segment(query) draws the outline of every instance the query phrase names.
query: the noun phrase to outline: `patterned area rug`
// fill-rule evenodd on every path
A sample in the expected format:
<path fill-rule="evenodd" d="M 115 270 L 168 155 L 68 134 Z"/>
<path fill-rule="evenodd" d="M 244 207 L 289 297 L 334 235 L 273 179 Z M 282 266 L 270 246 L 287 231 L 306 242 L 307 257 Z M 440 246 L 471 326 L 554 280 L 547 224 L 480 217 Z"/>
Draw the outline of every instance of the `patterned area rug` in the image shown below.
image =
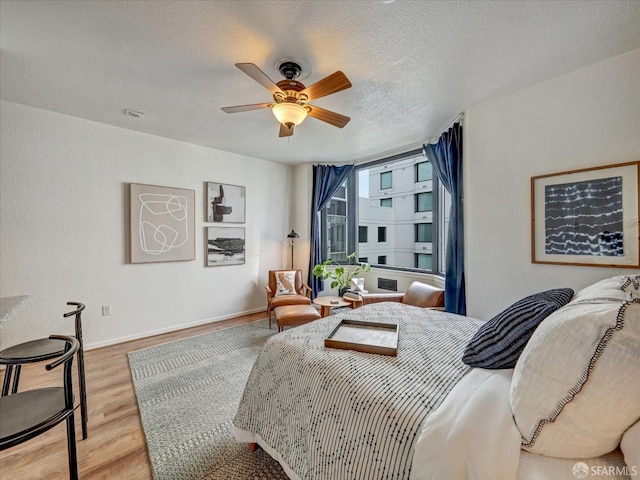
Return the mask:
<path fill-rule="evenodd" d="M 232 434 L 232 422 L 250 372 L 265 341 L 276 332 L 275 326 L 269 331 L 267 319 L 129 353 L 129 361 L 153 471 L 154 480 L 189 480 L 193 479 L 220 480 L 284 480 L 288 478 L 276 461 L 263 451 L 249 452 L 247 444 L 238 444 Z"/>

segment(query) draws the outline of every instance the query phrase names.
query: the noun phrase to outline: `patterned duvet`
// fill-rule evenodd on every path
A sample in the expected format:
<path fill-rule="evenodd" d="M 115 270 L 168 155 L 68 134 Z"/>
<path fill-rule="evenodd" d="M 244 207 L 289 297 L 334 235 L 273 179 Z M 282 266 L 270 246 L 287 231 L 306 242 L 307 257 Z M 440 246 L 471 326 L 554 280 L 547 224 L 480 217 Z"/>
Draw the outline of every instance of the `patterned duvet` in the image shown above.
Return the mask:
<path fill-rule="evenodd" d="M 364 306 L 345 315 L 334 315 L 284 332 L 269 339 L 253 368 L 233 423 L 239 429 L 257 434 L 282 457 L 287 466 L 303 479 L 340 480 L 409 479 L 415 442 L 421 430 L 421 425 L 430 412 L 437 408 L 452 388 L 469 369 L 460 359 L 466 343 L 483 321 L 396 303 L 379 303 Z M 343 317 L 380 322 L 397 323 L 399 327 L 398 356 L 394 357 L 343 350 L 324 348 L 323 342 Z"/>

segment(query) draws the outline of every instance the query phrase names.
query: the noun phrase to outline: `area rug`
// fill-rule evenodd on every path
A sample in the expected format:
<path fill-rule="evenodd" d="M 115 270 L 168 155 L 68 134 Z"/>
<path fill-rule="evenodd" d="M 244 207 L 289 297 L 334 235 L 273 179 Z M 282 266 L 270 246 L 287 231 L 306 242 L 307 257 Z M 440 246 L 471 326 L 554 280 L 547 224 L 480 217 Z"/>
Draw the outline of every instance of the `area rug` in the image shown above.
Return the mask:
<path fill-rule="evenodd" d="M 155 480 L 190 480 L 195 479 L 218 480 L 284 480 L 288 478 L 278 463 L 262 450 L 250 452 L 247 444 L 238 443 L 232 435 L 232 422 L 250 372 L 265 341 L 277 331 L 269 329 L 266 319 L 129 353 L 129 362 Z"/>

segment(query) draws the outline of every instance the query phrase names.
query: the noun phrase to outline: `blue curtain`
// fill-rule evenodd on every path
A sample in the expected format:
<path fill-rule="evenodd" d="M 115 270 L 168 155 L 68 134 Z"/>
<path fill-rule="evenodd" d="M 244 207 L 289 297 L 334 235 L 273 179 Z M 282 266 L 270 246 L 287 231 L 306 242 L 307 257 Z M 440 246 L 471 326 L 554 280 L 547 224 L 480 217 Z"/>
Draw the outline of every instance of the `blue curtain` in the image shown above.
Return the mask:
<path fill-rule="evenodd" d="M 431 163 L 438 178 L 445 188 L 451 195 L 450 219 L 446 249 L 445 287 L 445 307 L 446 311 L 466 316 L 465 274 L 464 269 L 464 239 L 463 216 L 463 180 L 462 127 L 458 121 L 448 131 L 443 133 L 436 144 L 423 145 L 424 152 Z"/>
<path fill-rule="evenodd" d="M 316 297 L 318 292 L 324 289 L 323 281 L 313 276 L 312 271 L 315 265 L 322 262 L 320 222 L 320 211 L 325 207 L 336 192 L 352 171 L 354 167 L 353 165 L 336 166 L 328 165 L 313 165 L 313 192 L 311 216 L 311 245 L 308 283 L 312 290 L 312 298 Z"/>

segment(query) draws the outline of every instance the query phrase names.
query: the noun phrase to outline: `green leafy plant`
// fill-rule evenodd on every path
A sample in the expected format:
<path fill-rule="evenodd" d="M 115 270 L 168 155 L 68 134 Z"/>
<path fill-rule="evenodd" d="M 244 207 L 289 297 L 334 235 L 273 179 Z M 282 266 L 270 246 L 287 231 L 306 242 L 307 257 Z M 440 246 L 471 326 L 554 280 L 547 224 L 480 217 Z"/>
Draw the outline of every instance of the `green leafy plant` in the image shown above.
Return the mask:
<path fill-rule="evenodd" d="M 368 272 L 371 268 L 370 263 L 363 263 L 355 264 L 354 260 L 356 256 L 356 251 L 347 256 L 347 265 L 340 264 L 332 259 L 328 259 L 321 264 L 316 264 L 312 272 L 315 277 L 320 277 L 322 280 L 331 279 L 331 288 L 338 288 L 341 293 L 348 288 L 352 279 L 362 271 Z M 329 268 L 335 266 L 335 268 Z"/>

